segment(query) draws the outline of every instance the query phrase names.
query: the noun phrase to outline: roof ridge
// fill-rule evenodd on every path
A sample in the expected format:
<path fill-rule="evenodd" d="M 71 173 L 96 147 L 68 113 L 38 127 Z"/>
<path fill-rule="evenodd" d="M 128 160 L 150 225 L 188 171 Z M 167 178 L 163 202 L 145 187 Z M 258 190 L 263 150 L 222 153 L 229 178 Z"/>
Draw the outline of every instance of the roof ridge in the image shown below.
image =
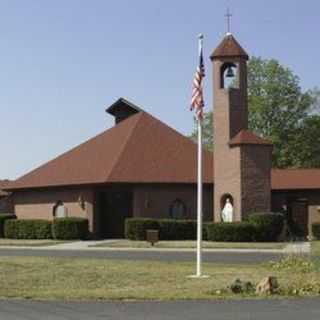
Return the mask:
<path fill-rule="evenodd" d="M 119 161 L 126 148 L 126 147 L 131 139 L 132 136 L 134 131 L 136 128 L 138 123 L 142 116 L 145 112 L 144 111 L 140 111 L 140 112 L 136 114 L 135 124 L 133 126 L 128 132 L 127 137 L 125 141 L 120 149 L 119 153 L 117 157 L 115 157 L 114 161 L 110 167 L 109 171 L 105 178 L 105 182 L 107 182 L 109 177 L 111 176 L 116 165 Z M 126 121 L 125 119 L 124 121 Z M 132 120 L 132 117 L 131 118 Z"/>
<path fill-rule="evenodd" d="M 144 112 L 147 116 L 151 117 L 153 120 L 158 121 L 164 126 L 171 130 L 173 132 L 177 135 L 179 135 L 179 136 L 187 141 L 191 141 L 194 145 L 197 145 L 197 143 L 189 137 L 184 134 L 180 132 L 176 129 L 158 119 L 149 113 L 148 112 Z M 204 148 L 203 149 L 202 151 L 206 153 L 209 152 L 209 153 L 213 153 L 213 152 L 208 150 Z"/>
<path fill-rule="evenodd" d="M 58 155 L 37 166 L 35 168 L 20 176 L 12 182 L 14 183 L 18 182 L 22 179 L 31 174 L 44 167 L 48 164 L 58 160 L 63 157 L 79 149 L 83 146 L 92 141 L 99 138 L 99 137 L 104 135 L 107 132 L 112 130 L 116 127 L 114 126 L 103 131 L 90 138 L 86 138 L 86 140 L 75 146 L 74 146 Z"/>

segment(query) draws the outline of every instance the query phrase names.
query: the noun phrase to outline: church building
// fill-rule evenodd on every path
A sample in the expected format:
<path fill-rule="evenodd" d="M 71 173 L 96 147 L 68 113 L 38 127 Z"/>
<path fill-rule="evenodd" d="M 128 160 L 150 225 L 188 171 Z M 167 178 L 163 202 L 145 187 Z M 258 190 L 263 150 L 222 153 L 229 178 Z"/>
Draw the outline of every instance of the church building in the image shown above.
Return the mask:
<path fill-rule="evenodd" d="M 15 213 L 19 219 L 52 219 L 56 217 L 85 217 L 89 219 L 90 230 L 95 236 L 103 238 L 121 238 L 124 234 L 124 220 L 129 217 L 142 217 L 184 219 L 196 219 L 197 179 L 197 147 L 195 143 L 126 99 L 120 98 L 105 111 L 115 119 L 115 126 L 25 175 L 10 184 L 5 191 L 10 191 Z M 242 221 L 250 213 L 286 210 L 305 236 L 310 235 L 311 223 L 320 222 L 320 169 L 271 169 L 272 143 L 248 130 L 247 67 L 248 55 L 232 35 L 228 33 L 211 55 L 213 78 L 214 153 L 203 151 L 203 216 L 205 221 L 219 222 L 223 220 L 222 211 L 226 203 L 231 203 L 234 212 L 229 221 Z"/>

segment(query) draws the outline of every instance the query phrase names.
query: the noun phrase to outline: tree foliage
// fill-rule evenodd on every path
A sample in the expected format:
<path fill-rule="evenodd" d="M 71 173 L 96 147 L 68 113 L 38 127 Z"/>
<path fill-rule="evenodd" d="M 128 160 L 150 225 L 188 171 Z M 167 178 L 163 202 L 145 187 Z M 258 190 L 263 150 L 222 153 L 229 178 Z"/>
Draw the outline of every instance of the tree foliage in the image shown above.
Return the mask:
<path fill-rule="evenodd" d="M 274 144 L 273 157 L 273 166 L 281 168 L 288 167 L 320 167 L 320 142 L 319 138 L 320 122 L 320 90 L 316 88 L 312 90 L 303 91 L 300 86 L 300 80 L 291 70 L 281 64 L 275 59 L 266 60 L 254 57 L 248 62 L 248 93 L 249 115 L 249 129 L 261 136 L 271 140 Z M 212 151 L 213 146 L 212 137 L 212 112 L 208 112 L 205 116 L 203 135 L 205 147 Z M 195 129 L 191 136 L 195 139 L 197 132 Z"/>
<path fill-rule="evenodd" d="M 213 147 L 213 129 L 212 131 L 213 123 L 213 119 L 212 112 L 207 112 L 209 113 L 204 113 L 204 116 L 202 122 L 202 139 L 203 145 L 207 150 L 212 151 Z M 197 143 L 197 124 L 195 119 L 195 123 L 196 129 L 192 132 L 191 137 L 192 140 Z"/>

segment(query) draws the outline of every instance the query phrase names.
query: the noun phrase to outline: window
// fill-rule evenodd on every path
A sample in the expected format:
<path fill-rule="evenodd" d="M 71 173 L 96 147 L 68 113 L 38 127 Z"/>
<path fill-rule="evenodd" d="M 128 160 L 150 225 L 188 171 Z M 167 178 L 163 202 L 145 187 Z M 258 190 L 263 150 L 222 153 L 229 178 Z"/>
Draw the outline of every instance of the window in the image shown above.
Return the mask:
<path fill-rule="evenodd" d="M 58 201 L 54 207 L 53 208 L 53 216 L 56 218 L 64 218 L 68 215 L 66 214 L 67 212 L 66 207 L 64 205 L 62 201 Z"/>
<path fill-rule="evenodd" d="M 186 206 L 183 201 L 179 200 L 181 199 L 178 199 L 174 200 L 170 207 L 170 218 L 175 219 L 181 219 L 185 218 L 186 214 Z"/>

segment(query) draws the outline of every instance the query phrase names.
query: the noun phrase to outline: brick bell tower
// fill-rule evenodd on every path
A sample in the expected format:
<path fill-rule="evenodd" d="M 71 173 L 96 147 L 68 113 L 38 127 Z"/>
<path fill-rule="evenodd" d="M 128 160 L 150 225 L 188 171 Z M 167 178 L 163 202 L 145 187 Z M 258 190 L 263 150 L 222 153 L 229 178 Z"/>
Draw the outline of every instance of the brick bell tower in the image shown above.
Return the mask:
<path fill-rule="evenodd" d="M 214 96 L 213 119 L 214 153 L 214 222 L 222 221 L 222 210 L 228 197 L 233 206 L 233 214 L 232 221 L 241 221 L 248 214 L 252 212 L 270 211 L 271 199 L 271 165 L 272 143 L 259 137 L 248 130 L 247 70 L 248 55 L 236 40 L 231 33 L 227 33 L 223 40 L 210 56 L 213 66 L 213 90 Z"/>

